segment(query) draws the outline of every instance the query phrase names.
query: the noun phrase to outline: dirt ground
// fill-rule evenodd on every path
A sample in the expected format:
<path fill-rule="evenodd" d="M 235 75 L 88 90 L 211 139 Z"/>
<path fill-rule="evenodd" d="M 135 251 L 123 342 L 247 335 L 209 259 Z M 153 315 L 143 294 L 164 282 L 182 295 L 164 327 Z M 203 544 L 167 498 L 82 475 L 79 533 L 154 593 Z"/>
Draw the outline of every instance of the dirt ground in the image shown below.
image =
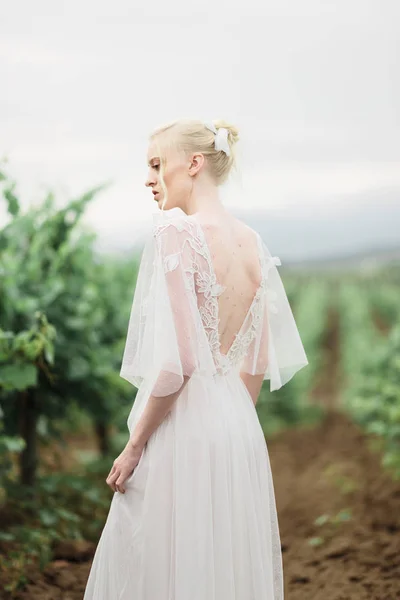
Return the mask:
<path fill-rule="evenodd" d="M 326 364 L 312 394 L 313 401 L 324 405 L 327 411 L 325 420 L 315 428 L 298 428 L 280 433 L 267 442 L 271 461 L 278 512 L 284 565 L 285 587 L 285 600 L 400 600 L 400 482 L 393 481 L 380 465 L 380 455 L 373 448 L 374 440 L 368 437 L 338 409 L 338 359 L 337 322 L 332 314 L 324 345 Z M 54 561 L 47 566 L 42 574 L 37 571 L 30 572 L 31 581 L 24 592 L 18 596 L 18 600 L 82 600 L 95 546 L 85 542 L 80 544 L 66 543 L 60 546 Z"/>
<path fill-rule="evenodd" d="M 329 413 L 323 424 L 313 431 L 295 430 L 283 434 L 269 444 L 276 489 L 284 564 L 286 596 L 289 600 L 397 600 L 400 596 L 400 482 L 395 483 L 383 473 L 377 456 L 369 450 L 367 442 L 360 430 L 338 413 Z"/>

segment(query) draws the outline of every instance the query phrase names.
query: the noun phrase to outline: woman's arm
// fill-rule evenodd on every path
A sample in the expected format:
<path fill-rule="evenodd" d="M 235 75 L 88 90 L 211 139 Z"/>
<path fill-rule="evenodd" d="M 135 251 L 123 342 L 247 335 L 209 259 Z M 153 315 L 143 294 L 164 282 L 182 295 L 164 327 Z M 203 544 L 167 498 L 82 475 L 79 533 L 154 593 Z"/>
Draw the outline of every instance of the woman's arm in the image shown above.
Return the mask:
<path fill-rule="evenodd" d="M 243 371 L 240 376 L 248 391 L 250 395 L 255 406 L 256 406 L 262 385 L 264 375 L 262 374 L 252 375 Z"/>
<path fill-rule="evenodd" d="M 142 450 L 152 434 L 162 422 L 170 411 L 190 378 L 184 375 L 184 382 L 179 390 L 167 396 L 156 396 L 150 395 L 142 414 L 135 426 L 130 438 L 128 444 L 137 450 Z"/>
<path fill-rule="evenodd" d="M 189 377 L 184 376 L 184 382 L 179 390 L 167 396 L 156 396 L 150 395 L 142 414 L 135 427 L 133 432 L 124 449 L 115 460 L 106 481 L 113 491 L 118 492 L 125 493 L 124 483 L 138 464 L 146 444 L 151 435 L 163 421 L 172 408 L 175 402 L 189 379 Z"/>

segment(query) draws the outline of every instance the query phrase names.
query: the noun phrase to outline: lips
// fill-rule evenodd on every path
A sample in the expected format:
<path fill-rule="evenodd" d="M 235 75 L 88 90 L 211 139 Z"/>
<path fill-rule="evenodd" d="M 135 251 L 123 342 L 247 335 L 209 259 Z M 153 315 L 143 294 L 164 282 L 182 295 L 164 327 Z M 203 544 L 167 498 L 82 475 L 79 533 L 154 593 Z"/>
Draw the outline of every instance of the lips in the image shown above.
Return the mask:
<path fill-rule="evenodd" d="M 153 190 L 152 194 L 153 192 L 153 195 L 155 195 L 159 193 Z"/>

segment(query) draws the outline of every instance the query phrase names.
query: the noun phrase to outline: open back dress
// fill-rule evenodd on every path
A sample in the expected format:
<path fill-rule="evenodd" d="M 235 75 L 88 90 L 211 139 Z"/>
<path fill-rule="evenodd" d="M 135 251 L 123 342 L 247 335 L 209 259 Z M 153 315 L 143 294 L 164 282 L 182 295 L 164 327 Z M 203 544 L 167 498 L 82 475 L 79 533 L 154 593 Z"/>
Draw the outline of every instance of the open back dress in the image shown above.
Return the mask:
<path fill-rule="evenodd" d="M 242 234 L 247 226 L 235 227 L 233 219 L 224 223 L 205 225 L 196 214 L 188 215 L 177 209 L 155 213 L 152 233 L 143 250 L 132 306 L 120 375 L 138 389 L 127 423 L 131 435 L 151 393 L 161 399 L 183 388 L 168 415 L 148 439 L 138 464 L 125 483 L 125 493 L 114 492 L 107 520 L 98 543 L 85 591 L 84 600 L 282 600 L 284 595 L 281 547 L 272 476 L 266 442 L 254 404 L 240 374 L 263 375 L 271 391 L 277 390 L 308 362 L 277 266 L 281 264 L 278 257 L 272 256 L 259 234 L 248 226 L 246 239 Z"/>

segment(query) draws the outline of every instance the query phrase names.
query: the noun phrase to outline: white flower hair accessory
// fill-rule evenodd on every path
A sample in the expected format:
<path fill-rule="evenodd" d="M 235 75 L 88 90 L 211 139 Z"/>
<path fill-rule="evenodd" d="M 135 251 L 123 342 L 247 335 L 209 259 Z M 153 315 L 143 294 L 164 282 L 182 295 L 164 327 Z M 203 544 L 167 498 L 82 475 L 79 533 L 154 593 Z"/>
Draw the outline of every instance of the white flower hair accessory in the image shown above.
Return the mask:
<path fill-rule="evenodd" d="M 215 135 L 215 148 L 217 151 L 221 151 L 225 152 L 227 156 L 230 156 L 230 149 L 228 141 L 228 129 L 221 127 L 217 129 L 212 122 L 205 122 L 204 124 L 206 128 L 213 132 Z"/>

